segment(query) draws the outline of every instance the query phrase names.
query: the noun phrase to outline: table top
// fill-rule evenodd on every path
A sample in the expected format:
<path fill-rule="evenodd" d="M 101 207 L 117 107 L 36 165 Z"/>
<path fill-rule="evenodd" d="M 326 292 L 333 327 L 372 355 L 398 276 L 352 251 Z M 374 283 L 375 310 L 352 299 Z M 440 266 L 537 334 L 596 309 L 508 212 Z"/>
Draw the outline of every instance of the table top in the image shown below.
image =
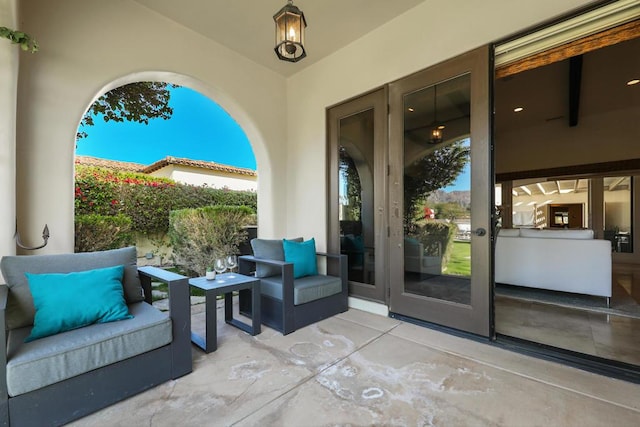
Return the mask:
<path fill-rule="evenodd" d="M 195 286 L 203 290 L 213 290 L 236 285 L 247 284 L 258 280 L 256 277 L 243 275 L 238 273 L 225 273 L 221 274 L 217 274 L 215 280 L 207 280 L 206 277 L 202 277 L 192 278 L 188 281 L 190 285 Z"/>

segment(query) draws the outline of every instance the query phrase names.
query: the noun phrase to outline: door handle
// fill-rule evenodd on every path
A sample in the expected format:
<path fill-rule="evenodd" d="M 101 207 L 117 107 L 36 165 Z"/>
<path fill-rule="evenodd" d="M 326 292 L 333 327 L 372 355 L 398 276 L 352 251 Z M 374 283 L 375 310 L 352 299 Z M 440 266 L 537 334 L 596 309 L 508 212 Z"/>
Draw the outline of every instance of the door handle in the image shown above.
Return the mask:
<path fill-rule="evenodd" d="M 486 230 L 483 228 L 478 228 L 472 232 L 477 236 L 479 236 L 481 237 L 486 235 Z"/>

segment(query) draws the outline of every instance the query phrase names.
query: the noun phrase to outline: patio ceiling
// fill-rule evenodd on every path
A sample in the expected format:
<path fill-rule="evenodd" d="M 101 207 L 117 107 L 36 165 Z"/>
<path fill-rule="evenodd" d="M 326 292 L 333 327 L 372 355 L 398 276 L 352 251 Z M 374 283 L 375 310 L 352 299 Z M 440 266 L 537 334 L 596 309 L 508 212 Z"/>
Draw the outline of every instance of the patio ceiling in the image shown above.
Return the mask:
<path fill-rule="evenodd" d="M 297 0 L 293 3 L 303 11 L 308 25 L 306 35 L 305 47 L 307 51 L 307 58 L 297 63 L 290 63 L 278 60 L 273 50 L 275 43 L 273 15 L 286 4 L 285 0 L 134 0 L 150 9 L 284 76 L 291 76 L 368 33 L 424 1 L 425 0 L 320 0 Z"/>

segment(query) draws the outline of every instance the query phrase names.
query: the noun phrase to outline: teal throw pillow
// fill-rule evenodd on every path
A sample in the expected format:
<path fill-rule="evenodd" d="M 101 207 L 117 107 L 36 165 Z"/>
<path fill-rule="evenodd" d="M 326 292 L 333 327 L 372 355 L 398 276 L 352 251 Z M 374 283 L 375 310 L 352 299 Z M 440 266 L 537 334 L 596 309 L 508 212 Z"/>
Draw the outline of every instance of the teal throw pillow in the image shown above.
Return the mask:
<path fill-rule="evenodd" d="M 299 242 L 283 239 L 283 246 L 285 262 L 290 262 L 294 264 L 294 279 L 318 274 L 317 269 L 315 239 L 313 238 L 303 242 Z"/>
<path fill-rule="evenodd" d="M 28 342 L 48 336 L 97 323 L 103 323 L 132 318 L 125 302 L 122 282 L 124 271 L 124 265 L 80 272 L 66 273 L 37 274 L 25 273 L 33 299 L 36 312 L 31 333 L 24 341 Z"/>

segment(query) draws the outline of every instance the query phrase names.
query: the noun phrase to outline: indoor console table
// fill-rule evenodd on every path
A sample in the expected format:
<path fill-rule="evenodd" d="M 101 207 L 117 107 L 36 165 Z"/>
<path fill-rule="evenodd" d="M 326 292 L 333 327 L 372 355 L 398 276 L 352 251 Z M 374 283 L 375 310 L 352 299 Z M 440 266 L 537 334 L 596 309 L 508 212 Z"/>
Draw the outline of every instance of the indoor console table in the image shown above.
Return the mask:
<path fill-rule="evenodd" d="M 260 292 L 260 279 L 235 273 L 218 274 L 214 280 L 208 280 L 204 277 L 189 279 L 189 284 L 205 292 L 205 337 L 191 331 L 191 341 L 207 353 L 217 350 L 217 323 L 216 300 L 218 295 L 224 295 L 225 322 L 253 335 L 261 333 Z M 250 290 L 252 295 L 252 321 L 250 325 L 233 318 L 233 312 L 232 291 Z"/>

